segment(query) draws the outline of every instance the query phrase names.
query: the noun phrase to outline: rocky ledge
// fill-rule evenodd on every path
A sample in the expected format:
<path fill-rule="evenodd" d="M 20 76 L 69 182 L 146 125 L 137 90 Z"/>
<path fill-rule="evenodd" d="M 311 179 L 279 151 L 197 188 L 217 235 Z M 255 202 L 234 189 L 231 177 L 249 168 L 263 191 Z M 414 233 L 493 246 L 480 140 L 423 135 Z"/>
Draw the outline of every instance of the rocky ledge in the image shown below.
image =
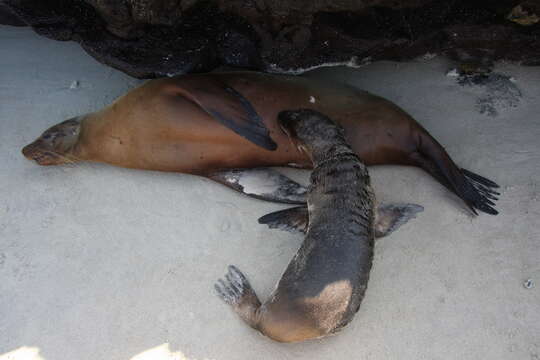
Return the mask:
<path fill-rule="evenodd" d="M 88 53 L 99 61 L 139 78 L 150 78 L 182 73 L 208 71 L 224 65 L 275 72 L 299 72 L 322 65 L 343 64 L 358 66 L 366 62 L 381 60 L 405 60 L 427 54 L 444 54 L 465 63 L 489 65 L 493 61 L 502 59 L 519 62 L 525 65 L 540 65 L 540 0 L 515 1 L 505 0 L 225 0 L 4 0 L 0 8 L 0 23 L 12 25 L 29 25 L 39 34 L 57 40 L 78 42 Z"/>

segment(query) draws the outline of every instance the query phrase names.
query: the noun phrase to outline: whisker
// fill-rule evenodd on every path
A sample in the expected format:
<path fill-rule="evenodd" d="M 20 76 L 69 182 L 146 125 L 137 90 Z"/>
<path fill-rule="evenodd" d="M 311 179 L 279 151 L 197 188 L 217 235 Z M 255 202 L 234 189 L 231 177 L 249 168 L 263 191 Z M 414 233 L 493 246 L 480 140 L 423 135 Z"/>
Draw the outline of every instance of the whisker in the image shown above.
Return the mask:
<path fill-rule="evenodd" d="M 52 150 L 49 150 L 44 152 L 44 154 L 48 155 L 52 155 L 52 156 L 62 160 L 67 164 L 72 164 L 70 165 L 76 164 L 77 160 L 76 158 L 70 155 L 61 154 L 57 152 Z"/>

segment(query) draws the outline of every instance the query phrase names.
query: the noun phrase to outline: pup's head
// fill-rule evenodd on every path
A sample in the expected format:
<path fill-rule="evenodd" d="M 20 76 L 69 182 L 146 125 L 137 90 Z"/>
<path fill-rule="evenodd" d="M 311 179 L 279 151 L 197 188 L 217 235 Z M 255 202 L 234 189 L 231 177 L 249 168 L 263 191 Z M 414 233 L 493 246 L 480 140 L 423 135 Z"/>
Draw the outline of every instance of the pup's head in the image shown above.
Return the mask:
<path fill-rule="evenodd" d="M 278 123 L 281 129 L 285 132 L 300 151 L 305 151 L 310 157 L 315 149 L 323 150 L 339 144 L 345 143 L 344 135 L 344 131 L 342 127 L 323 114 L 314 110 L 308 109 L 301 109 L 297 110 L 288 110 L 280 112 L 278 116 Z"/>

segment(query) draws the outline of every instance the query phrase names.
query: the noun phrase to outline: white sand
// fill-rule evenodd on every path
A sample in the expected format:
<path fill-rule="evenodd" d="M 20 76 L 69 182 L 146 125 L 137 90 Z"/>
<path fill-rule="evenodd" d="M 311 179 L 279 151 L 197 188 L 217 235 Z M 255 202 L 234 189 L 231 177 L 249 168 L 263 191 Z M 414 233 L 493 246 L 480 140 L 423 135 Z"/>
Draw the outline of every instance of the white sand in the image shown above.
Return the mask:
<path fill-rule="evenodd" d="M 540 69 L 499 64 L 497 71 L 513 76 L 524 95 L 518 107 L 501 111 L 498 117 L 481 116 L 475 109 L 475 100 L 481 90 L 458 86 L 453 78 L 444 76 L 450 65 L 440 58 L 404 63 L 377 63 L 358 69 L 319 69 L 313 74 L 350 82 L 391 99 L 415 116 L 448 150 L 457 163 L 494 180 L 502 185 L 503 195 L 497 206 L 502 215 L 470 218 L 460 201 L 425 173 L 417 169 L 393 166 L 372 168 L 373 183 L 381 200 L 414 202 L 425 206 L 425 212 L 392 236 L 378 242 L 367 295 L 353 323 L 336 337 L 289 346 L 272 342 L 246 326 L 213 293 L 213 282 L 225 272 L 227 264 L 235 264 L 247 274 L 261 298 L 266 299 L 303 238 L 257 225 L 257 217 L 284 206 L 251 199 L 208 180 L 194 176 L 129 170 L 91 163 L 60 167 L 41 167 L 23 158 L 19 150 L 51 125 L 75 115 L 100 108 L 139 82 L 96 62 L 76 44 L 51 41 L 22 28 L 0 27 L 0 360 L 87 360 L 255 359 L 519 359 L 540 359 L 540 186 Z M 536 285 L 526 290 L 522 283 L 530 277 Z M 306 172 L 295 172 L 296 178 L 306 179 Z"/>

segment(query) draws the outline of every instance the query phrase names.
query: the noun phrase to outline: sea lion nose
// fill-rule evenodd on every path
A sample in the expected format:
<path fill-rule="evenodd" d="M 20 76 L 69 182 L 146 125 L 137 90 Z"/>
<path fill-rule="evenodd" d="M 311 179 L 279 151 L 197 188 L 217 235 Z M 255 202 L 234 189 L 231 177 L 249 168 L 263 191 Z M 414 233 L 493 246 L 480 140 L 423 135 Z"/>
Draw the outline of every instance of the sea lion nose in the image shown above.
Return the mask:
<path fill-rule="evenodd" d="M 35 141 L 27 145 L 22 149 L 22 153 L 27 159 L 31 160 L 35 160 L 35 157 L 40 154 L 39 153 L 40 144 L 38 140 Z"/>
<path fill-rule="evenodd" d="M 22 149 L 22 153 L 27 159 L 32 160 L 33 148 L 34 150 L 33 144 L 35 143 L 30 143 L 32 144 L 27 145 Z"/>

